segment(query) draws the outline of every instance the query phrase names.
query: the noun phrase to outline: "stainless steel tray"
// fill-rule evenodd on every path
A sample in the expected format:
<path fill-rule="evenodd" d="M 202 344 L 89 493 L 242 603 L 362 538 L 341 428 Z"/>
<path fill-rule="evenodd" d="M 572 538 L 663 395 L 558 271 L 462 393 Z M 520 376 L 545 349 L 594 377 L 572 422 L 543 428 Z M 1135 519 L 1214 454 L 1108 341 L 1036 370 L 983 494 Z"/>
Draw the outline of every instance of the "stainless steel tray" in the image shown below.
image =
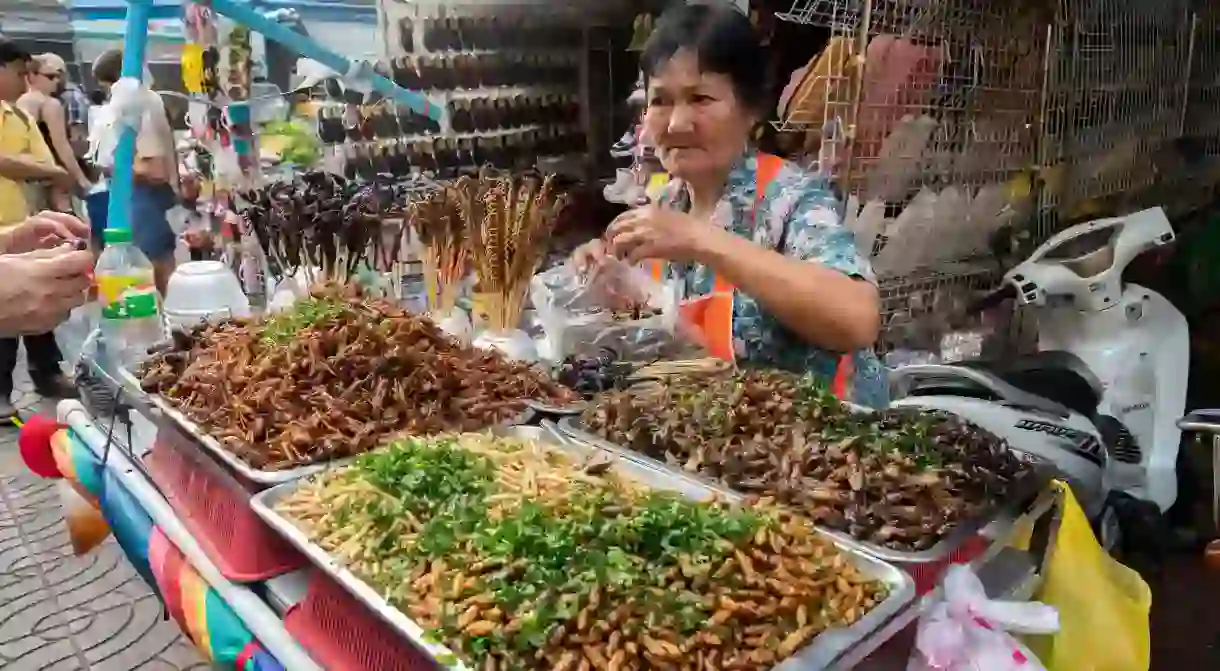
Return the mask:
<path fill-rule="evenodd" d="M 929 549 L 917 551 L 897 550 L 857 539 L 848 533 L 819 526 L 818 530 L 828 536 L 857 546 L 875 557 L 898 564 L 915 564 L 942 561 L 999 516 L 1019 514 L 1021 506 L 1044 488 L 1050 481 L 1050 474 L 1034 472 L 1022 480 L 1017 492 L 982 516 L 961 522 L 948 534 Z M 666 472 L 672 477 L 693 481 L 717 492 L 727 500 L 740 501 L 744 495 L 704 476 L 687 472 L 635 451 L 609 442 L 585 430 L 580 417 L 564 417 L 558 423 L 559 429 L 572 438 L 621 455 L 629 460 L 643 463 L 654 469 Z"/>
<path fill-rule="evenodd" d="M 245 462 L 174 407 L 162 396 L 150 393 L 148 397 L 152 405 L 167 419 L 186 435 L 249 481 L 264 485 L 275 485 L 296 480 L 303 477 L 348 464 L 355 456 L 286 469 L 273 471 L 257 469 Z M 509 425 L 524 424 L 533 420 L 534 412 L 528 409 L 511 421 Z"/>
<path fill-rule="evenodd" d="M 567 416 L 568 415 L 579 415 L 587 408 L 588 403 L 583 401 L 566 406 L 556 406 L 532 400 L 526 400 L 526 406 L 540 414 L 547 415 Z"/>
<path fill-rule="evenodd" d="M 138 394 L 147 401 L 148 395 L 143 389 L 140 380 L 129 370 L 124 366 L 117 366 L 116 381 L 123 385 L 125 393 L 132 394 Z"/>
<path fill-rule="evenodd" d="M 822 632 L 811 643 L 777 667 L 776 671 L 810 671 L 826 668 L 908 606 L 917 597 L 914 582 L 905 572 L 871 555 L 854 541 L 827 534 L 827 538 L 868 578 L 881 581 L 887 586 L 888 594 L 884 600 L 851 626 Z M 467 669 L 448 648 L 432 641 L 417 623 L 389 603 L 384 597 L 308 538 L 302 530 L 275 510 L 276 505 L 299 488 L 301 482 L 290 482 L 259 492 L 250 501 L 255 512 L 311 560 L 320 570 L 324 571 L 380 617 L 440 664 L 455 669 Z M 497 435 L 527 438 L 554 445 L 577 460 L 586 460 L 600 456 L 612 460 L 612 468 L 619 474 L 656 489 L 676 492 L 691 500 L 705 501 L 722 498 L 720 492 L 692 479 L 675 477 L 668 469 L 657 469 L 648 464 L 624 458 L 621 451 L 575 441 L 557 441 L 546 427 L 517 426 L 494 430 Z"/>

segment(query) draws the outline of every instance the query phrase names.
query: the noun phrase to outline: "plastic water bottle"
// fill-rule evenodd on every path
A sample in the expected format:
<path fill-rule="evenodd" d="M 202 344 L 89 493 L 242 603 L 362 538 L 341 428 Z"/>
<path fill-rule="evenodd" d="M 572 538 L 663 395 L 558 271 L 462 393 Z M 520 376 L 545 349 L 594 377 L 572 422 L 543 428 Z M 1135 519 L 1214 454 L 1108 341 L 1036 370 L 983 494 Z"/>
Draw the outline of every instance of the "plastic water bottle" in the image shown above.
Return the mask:
<path fill-rule="evenodd" d="M 131 242 L 131 230 L 107 228 L 102 236 L 106 246 L 96 263 L 95 272 L 100 306 L 102 339 L 107 354 L 126 366 L 131 366 L 146 357 L 148 348 L 164 339 L 165 333 L 155 281 L 154 267 L 144 254 Z"/>

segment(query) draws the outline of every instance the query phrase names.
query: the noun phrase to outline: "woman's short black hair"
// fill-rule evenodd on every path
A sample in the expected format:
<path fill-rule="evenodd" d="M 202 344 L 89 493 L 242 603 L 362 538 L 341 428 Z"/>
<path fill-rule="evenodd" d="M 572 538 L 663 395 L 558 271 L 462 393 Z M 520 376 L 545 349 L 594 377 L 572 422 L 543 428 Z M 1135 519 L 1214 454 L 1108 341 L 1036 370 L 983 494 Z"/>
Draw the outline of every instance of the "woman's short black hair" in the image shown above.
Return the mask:
<path fill-rule="evenodd" d="M 769 107 L 769 89 L 766 79 L 766 56 L 759 37 L 747 17 L 723 0 L 709 0 L 705 2 L 675 5 L 662 14 L 643 50 L 641 63 L 646 79 L 650 78 L 678 52 L 684 50 L 694 54 L 702 72 L 720 74 L 729 78 L 740 101 L 755 112 L 765 112 Z"/>

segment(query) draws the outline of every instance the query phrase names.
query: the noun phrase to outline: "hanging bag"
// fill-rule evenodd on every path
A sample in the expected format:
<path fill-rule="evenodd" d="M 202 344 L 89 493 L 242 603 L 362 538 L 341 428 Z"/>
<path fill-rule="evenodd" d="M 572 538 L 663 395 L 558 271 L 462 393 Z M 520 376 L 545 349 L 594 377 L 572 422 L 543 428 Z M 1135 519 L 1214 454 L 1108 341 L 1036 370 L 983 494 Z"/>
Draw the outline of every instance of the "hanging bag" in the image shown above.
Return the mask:
<path fill-rule="evenodd" d="M 1149 587 L 1138 574 L 1110 557 L 1100 545 L 1069 487 L 1057 481 L 1064 502 L 1062 518 L 1042 588 L 1036 598 L 1042 602 L 1056 607 L 1060 614 L 1060 630 L 1056 635 L 1027 641 L 1049 671 L 1147 671 L 1150 666 L 1150 640 L 1149 617 L 1152 596 Z"/>

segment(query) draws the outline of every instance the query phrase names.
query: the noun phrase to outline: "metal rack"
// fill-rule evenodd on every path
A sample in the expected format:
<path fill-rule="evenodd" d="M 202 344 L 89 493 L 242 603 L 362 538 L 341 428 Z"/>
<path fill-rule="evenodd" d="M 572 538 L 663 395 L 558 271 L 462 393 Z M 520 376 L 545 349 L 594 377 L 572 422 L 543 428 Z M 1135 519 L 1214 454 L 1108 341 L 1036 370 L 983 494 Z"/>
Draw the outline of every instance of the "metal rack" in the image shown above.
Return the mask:
<path fill-rule="evenodd" d="M 490 138 L 540 135 L 546 137 L 541 153 L 553 156 L 573 156 L 583 163 L 589 160 L 589 142 L 594 126 L 587 109 L 589 59 L 588 28 L 591 14 L 571 6 L 556 6 L 535 0 L 467 0 L 463 2 L 403 2 L 399 0 L 379 0 L 376 4 L 384 38 L 380 47 L 382 58 L 387 65 L 400 61 L 442 56 L 453 58 L 493 58 L 499 55 L 511 55 L 515 58 L 540 57 L 562 59 L 571 70 L 570 80 L 540 84 L 530 81 L 515 81 L 511 84 L 470 86 L 462 85 L 449 86 L 445 90 L 429 91 L 429 95 L 449 107 L 449 123 L 429 133 L 430 139 L 457 142 L 462 134 L 469 138 L 485 136 Z M 529 128 L 514 128 L 459 134 L 452 124 L 455 102 L 478 98 L 495 99 L 526 95 L 560 95 L 579 100 L 580 112 L 572 121 L 536 124 Z M 494 48 L 477 45 L 458 50 L 455 45 L 428 47 L 427 26 L 432 23 L 488 20 L 500 22 L 495 30 L 511 35 L 514 26 L 544 27 L 565 32 L 563 43 L 519 44 Z M 577 45 L 567 40 L 568 35 L 574 37 Z"/>
<path fill-rule="evenodd" d="M 836 30 L 851 31 L 855 28 L 865 5 L 862 0 L 795 0 L 790 11 L 776 14 L 779 19 L 805 25 L 822 25 Z"/>
<path fill-rule="evenodd" d="M 1220 120 L 1215 113 L 1220 107 L 1220 8 L 1213 4 L 1204 11 L 1192 16 L 1189 48 L 1191 57 L 1189 77 L 1184 86 L 1185 103 L 1182 118 L 1181 139 L 1177 144 L 1179 151 L 1179 162 L 1167 176 L 1164 203 L 1174 206 L 1171 215 L 1181 215 L 1204 207 L 1215 199 L 1217 186 L 1220 182 Z"/>

